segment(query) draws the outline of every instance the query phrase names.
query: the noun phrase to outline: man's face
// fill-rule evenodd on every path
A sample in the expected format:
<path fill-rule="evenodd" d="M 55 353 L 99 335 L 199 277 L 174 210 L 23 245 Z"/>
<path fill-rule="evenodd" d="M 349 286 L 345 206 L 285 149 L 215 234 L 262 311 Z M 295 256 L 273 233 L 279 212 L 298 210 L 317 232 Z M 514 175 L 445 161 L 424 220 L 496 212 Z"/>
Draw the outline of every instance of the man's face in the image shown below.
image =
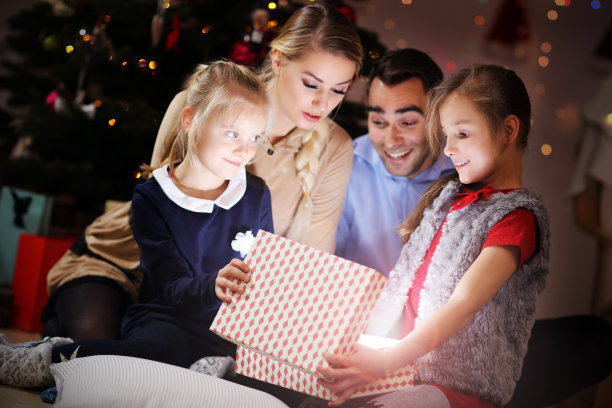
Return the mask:
<path fill-rule="evenodd" d="M 368 98 L 368 126 L 369 136 L 375 149 L 382 159 L 386 168 L 392 175 L 412 178 L 433 164 L 434 158 L 430 155 L 426 145 L 426 129 L 424 116 L 426 104 L 426 95 L 421 80 L 415 77 L 394 86 L 387 86 L 376 76 L 371 85 Z"/>

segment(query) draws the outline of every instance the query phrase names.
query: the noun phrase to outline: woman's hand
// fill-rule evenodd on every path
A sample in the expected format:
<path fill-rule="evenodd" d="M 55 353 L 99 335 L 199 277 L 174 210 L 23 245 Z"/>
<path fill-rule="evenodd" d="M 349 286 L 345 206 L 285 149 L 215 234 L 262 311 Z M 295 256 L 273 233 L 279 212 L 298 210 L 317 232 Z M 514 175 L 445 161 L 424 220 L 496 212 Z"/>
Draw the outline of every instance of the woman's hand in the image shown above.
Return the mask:
<path fill-rule="evenodd" d="M 361 345 L 357 345 L 354 353 L 349 356 L 345 356 L 329 353 L 323 353 L 323 356 L 328 363 L 330 367 L 318 367 L 317 372 L 323 376 L 326 380 L 320 379 L 318 380 L 321 385 L 327 388 L 338 396 L 337 400 L 330 401 L 329 405 L 334 406 L 341 405 L 353 394 L 366 384 L 375 380 L 386 376 L 385 371 L 385 355 L 384 351 L 372 349 Z"/>
<path fill-rule="evenodd" d="M 218 298 L 224 302 L 231 303 L 231 298 L 228 292 L 231 291 L 237 293 L 243 293 L 245 289 L 241 282 L 247 283 L 251 278 L 249 273 L 250 269 L 248 265 L 241 260 L 234 257 L 227 266 L 219 270 L 215 283 L 215 292 Z M 236 280 L 241 281 L 236 283 Z"/>

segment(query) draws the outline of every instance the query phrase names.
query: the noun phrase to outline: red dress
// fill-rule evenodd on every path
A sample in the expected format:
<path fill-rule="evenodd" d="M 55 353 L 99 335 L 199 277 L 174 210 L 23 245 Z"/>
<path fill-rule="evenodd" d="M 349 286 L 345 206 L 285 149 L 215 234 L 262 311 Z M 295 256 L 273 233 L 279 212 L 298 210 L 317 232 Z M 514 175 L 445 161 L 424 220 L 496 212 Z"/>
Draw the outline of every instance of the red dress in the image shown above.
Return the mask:
<path fill-rule="evenodd" d="M 535 249 L 536 237 L 535 219 L 531 211 L 524 209 L 517 209 L 504 217 L 490 230 L 482 249 L 490 246 L 501 245 L 514 245 L 520 248 L 520 262 L 517 268 L 533 255 Z M 402 337 L 413 330 L 420 298 L 420 294 L 427 276 L 429 265 L 442 236 L 442 227 L 446 220 L 444 220 L 436 234 L 421 263 L 409 292 L 405 308 L 405 322 Z M 493 408 L 497 406 L 487 401 L 481 401 L 476 395 L 466 395 L 446 388 L 437 384 L 430 384 L 437 387 L 445 394 L 452 408 Z M 488 185 L 482 189 L 475 191 L 465 188 L 458 193 L 451 207 L 450 212 L 458 210 L 478 200 L 483 199 L 497 192 L 508 193 L 515 189 L 503 190 L 496 190 Z"/>

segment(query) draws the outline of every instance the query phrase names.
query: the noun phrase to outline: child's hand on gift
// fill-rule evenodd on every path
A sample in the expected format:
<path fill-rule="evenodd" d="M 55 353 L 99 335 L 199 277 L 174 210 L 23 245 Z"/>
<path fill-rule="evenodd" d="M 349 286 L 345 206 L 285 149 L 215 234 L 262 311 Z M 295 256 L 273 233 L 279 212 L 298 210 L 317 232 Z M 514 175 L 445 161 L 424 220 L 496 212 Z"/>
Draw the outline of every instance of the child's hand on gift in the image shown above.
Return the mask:
<path fill-rule="evenodd" d="M 327 380 L 320 379 L 318 380 L 321 385 L 327 388 L 338 396 L 337 400 L 330 401 L 329 406 L 335 406 L 343 404 L 352 394 L 356 392 L 366 384 L 375 380 L 386 376 L 384 364 L 385 358 L 383 351 L 374 349 L 357 344 L 352 355 L 346 356 L 330 353 L 323 353 L 323 356 L 330 366 L 326 367 L 321 366 L 317 368 L 317 372 Z"/>
<path fill-rule="evenodd" d="M 250 269 L 246 263 L 239 259 L 233 258 L 228 265 L 219 270 L 215 283 L 215 292 L 218 298 L 224 302 L 231 303 L 232 299 L 229 293 L 231 291 L 237 293 L 244 293 L 245 288 L 242 282 L 246 283 L 250 281 L 251 277 L 249 273 Z"/>

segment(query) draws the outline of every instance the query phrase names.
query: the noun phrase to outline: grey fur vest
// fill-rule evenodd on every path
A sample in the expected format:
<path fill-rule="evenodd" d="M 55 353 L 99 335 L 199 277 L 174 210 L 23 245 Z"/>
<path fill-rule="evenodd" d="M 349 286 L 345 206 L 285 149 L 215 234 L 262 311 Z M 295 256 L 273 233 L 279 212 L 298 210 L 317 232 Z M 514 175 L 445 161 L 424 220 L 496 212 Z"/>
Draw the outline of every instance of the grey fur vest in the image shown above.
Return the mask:
<path fill-rule="evenodd" d="M 443 344 L 418 360 L 417 381 L 436 383 L 459 392 L 476 395 L 497 404 L 509 402 L 520 373 L 535 315 L 537 297 L 544 288 L 549 259 L 550 239 L 547 211 L 541 202 L 534 194 L 524 190 L 516 190 L 506 194 L 498 193 L 475 202 L 459 210 L 448 213 L 450 206 L 461 186 L 460 181 L 451 181 L 425 212 L 422 222 L 405 245 L 373 312 L 367 331 L 373 334 L 388 335 L 401 316 L 416 272 L 441 223 L 448 214 L 441 240 L 431 261 L 418 306 L 416 325 L 446 303 L 461 278 L 479 254 L 490 229 L 506 215 L 516 209 L 525 208 L 532 211 L 536 219 L 537 241 L 534 254 L 509 279 L 467 325 Z"/>

